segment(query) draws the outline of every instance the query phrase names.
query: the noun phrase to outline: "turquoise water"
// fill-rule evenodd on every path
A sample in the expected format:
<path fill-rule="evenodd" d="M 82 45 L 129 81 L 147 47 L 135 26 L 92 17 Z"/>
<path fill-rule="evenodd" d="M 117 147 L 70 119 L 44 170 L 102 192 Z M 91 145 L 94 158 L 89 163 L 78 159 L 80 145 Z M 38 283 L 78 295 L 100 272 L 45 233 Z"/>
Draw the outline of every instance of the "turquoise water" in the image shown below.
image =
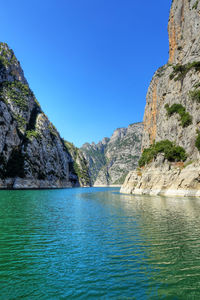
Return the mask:
<path fill-rule="evenodd" d="M 125 195 L 120 195 L 117 188 L 78 188 L 76 189 L 32 191 L 0 191 L 0 299 L 166 299 L 200 299 L 200 199 L 148 197 Z"/>

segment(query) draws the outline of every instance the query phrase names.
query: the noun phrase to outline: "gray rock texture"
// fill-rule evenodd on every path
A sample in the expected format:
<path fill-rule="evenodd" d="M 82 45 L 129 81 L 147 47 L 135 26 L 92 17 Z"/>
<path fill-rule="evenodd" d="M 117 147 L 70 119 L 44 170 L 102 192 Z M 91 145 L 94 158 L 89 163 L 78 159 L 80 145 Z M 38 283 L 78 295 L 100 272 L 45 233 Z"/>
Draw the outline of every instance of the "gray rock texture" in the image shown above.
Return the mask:
<path fill-rule="evenodd" d="M 136 168 L 141 151 L 141 143 L 143 128 L 143 123 L 136 123 L 128 126 L 128 128 L 122 128 L 116 129 L 110 139 L 109 138 L 105 138 L 97 144 L 94 143 L 90 144 L 87 143 L 82 146 L 80 150 L 83 154 L 85 158 L 88 162 L 89 171 L 91 179 L 93 185 L 98 186 L 105 185 L 122 184 L 128 172 Z"/>
<path fill-rule="evenodd" d="M 58 132 L 43 112 L 33 93 L 30 89 L 25 77 L 22 69 L 12 50 L 4 43 L 0 43 L 0 188 L 48 188 L 69 187 L 79 185 L 78 177 L 70 168 L 70 162 L 72 158 Z"/>
<path fill-rule="evenodd" d="M 197 139 L 200 128 L 200 33 L 200 1 L 192 0 L 173 0 L 168 24 L 169 40 L 169 60 L 167 64 L 156 71 L 150 84 L 147 94 L 145 111 L 144 116 L 144 132 L 142 142 L 142 149 L 150 147 L 153 143 L 168 139 L 186 150 L 188 157 L 186 162 L 177 164 L 168 162 L 164 159 L 156 158 L 148 165 L 128 175 L 122 188 L 121 192 L 140 194 L 144 193 L 165 194 L 184 194 L 199 195 L 200 184 L 199 179 L 200 169 L 199 164 L 200 158 L 199 151 L 195 144 Z M 191 123 L 183 127 L 181 116 L 177 113 L 172 114 L 171 116 L 167 115 L 166 104 L 170 107 L 174 104 L 181 104 L 192 119 Z"/>
<path fill-rule="evenodd" d="M 169 63 L 176 64 L 184 64 L 188 62 L 193 61 L 199 60 L 200 46 L 200 37 L 199 33 L 200 29 L 200 24 L 199 20 L 200 16 L 200 0 L 173 0 L 170 12 L 169 20 L 168 24 L 169 44 Z"/>
<path fill-rule="evenodd" d="M 121 189 L 122 194 L 123 193 L 140 194 L 173 196 L 175 195 L 182 196 L 200 196 L 200 174 L 199 161 L 194 162 L 185 167 L 182 163 L 169 163 L 161 156 L 159 156 L 150 164 L 146 166 L 144 170 L 139 169 L 129 172 Z"/>

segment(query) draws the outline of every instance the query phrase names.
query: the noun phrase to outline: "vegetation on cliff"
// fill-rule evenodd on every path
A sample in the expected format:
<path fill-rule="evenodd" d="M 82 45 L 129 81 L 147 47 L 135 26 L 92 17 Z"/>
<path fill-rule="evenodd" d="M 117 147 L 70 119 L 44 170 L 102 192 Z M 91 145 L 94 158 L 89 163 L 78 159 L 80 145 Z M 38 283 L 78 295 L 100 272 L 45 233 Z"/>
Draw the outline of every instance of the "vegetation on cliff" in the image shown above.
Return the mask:
<path fill-rule="evenodd" d="M 173 67 L 173 72 L 171 73 L 169 78 L 172 80 L 173 78 L 175 81 L 179 80 L 183 80 L 186 75 L 190 70 L 194 68 L 196 71 L 200 71 L 200 62 L 194 61 L 195 62 L 185 64 L 185 65 L 178 64 L 174 66 Z"/>
<path fill-rule="evenodd" d="M 195 142 L 195 145 L 200 152 L 200 132 L 198 129 L 197 134 L 198 134 Z"/>
<path fill-rule="evenodd" d="M 21 110 L 26 111 L 28 110 L 28 101 L 27 97 L 31 96 L 32 98 L 33 94 L 28 87 L 29 86 L 24 84 L 19 81 L 15 81 L 11 82 L 7 81 L 5 81 L 0 84 L 0 95 L 1 99 L 4 99 L 4 101 L 7 101 L 8 99 L 20 108 Z"/>
<path fill-rule="evenodd" d="M 192 100 L 198 102 L 196 103 L 200 103 L 200 89 L 195 88 L 194 90 L 190 91 L 189 90 L 189 95 Z"/>
<path fill-rule="evenodd" d="M 37 139 L 41 138 L 40 137 L 40 134 L 35 130 L 27 130 L 26 132 L 26 136 L 29 140 L 30 139 L 33 137 Z"/>
<path fill-rule="evenodd" d="M 14 54 L 13 50 L 9 48 L 9 47 L 6 43 L 0 42 L 0 70 L 7 68 L 11 66 L 12 66 L 12 64 L 18 63 L 18 62 Z"/>
<path fill-rule="evenodd" d="M 167 111 L 167 116 L 170 117 L 175 113 L 179 114 L 180 115 L 181 125 L 184 127 L 186 127 L 192 124 L 192 117 L 186 110 L 184 106 L 178 103 L 175 103 L 171 106 L 170 107 L 168 103 L 167 105 L 166 103 L 165 108 Z"/>
<path fill-rule="evenodd" d="M 176 161 L 176 162 L 180 161 L 184 161 L 187 159 L 187 155 L 185 149 L 180 146 L 177 146 L 172 142 L 168 140 L 164 140 L 156 143 L 154 143 L 148 148 L 144 149 L 141 157 L 139 161 L 139 166 L 141 167 L 149 163 L 154 159 L 156 158 L 159 153 L 163 153 L 165 158 L 169 161 L 173 162 Z"/>
<path fill-rule="evenodd" d="M 192 7 L 192 9 L 197 9 L 198 4 L 199 0 L 197 0 Z"/>

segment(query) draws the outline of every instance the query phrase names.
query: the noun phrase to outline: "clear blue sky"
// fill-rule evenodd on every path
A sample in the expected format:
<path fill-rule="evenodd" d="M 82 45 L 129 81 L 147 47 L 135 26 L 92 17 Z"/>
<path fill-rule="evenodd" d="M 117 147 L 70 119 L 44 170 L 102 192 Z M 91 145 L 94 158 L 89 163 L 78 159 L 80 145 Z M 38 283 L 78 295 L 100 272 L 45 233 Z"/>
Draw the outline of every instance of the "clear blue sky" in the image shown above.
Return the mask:
<path fill-rule="evenodd" d="M 34 92 L 44 111 L 60 132 L 61 136 L 79 146 L 86 142 L 97 142 L 106 136 L 110 136 L 117 127 L 125 127 L 134 122 L 142 121 L 144 111 L 147 88 L 156 69 L 168 61 L 168 44 L 167 25 L 171 0 L 146 0 L 140 1 L 130 0 L 11 0 L 1 2 L 0 19 L 0 41 L 8 43 L 15 53 L 23 68 L 31 88 Z"/>

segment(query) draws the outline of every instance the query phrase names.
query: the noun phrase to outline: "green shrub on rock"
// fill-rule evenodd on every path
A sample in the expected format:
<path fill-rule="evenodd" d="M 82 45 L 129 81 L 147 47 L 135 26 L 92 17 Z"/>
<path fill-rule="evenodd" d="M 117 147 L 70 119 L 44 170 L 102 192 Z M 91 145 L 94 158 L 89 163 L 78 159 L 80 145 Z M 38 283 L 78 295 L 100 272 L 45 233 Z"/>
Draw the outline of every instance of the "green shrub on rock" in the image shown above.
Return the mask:
<path fill-rule="evenodd" d="M 197 9 L 198 4 L 199 0 L 197 0 L 194 4 L 192 8 L 193 9 Z"/>
<path fill-rule="evenodd" d="M 192 100 L 198 102 L 196 103 L 200 103 L 200 89 L 196 89 L 194 90 L 189 92 L 189 95 Z"/>
<path fill-rule="evenodd" d="M 37 131 L 33 130 L 27 130 L 26 132 L 26 136 L 29 140 L 30 139 L 33 137 L 37 139 L 41 138 L 40 137 L 40 135 Z"/>
<path fill-rule="evenodd" d="M 28 102 L 27 97 L 32 96 L 33 96 L 33 94 L 29 88 L 29 86 L 20 82 L 21 81 L 15 81 L 11 82 L 5 81 L 0 84 L 0 96 L 4 99 L 8 98 L 23 111 L 28 111 Z"/>
<path fill-rule="evenodd" d="M 200 62 L 193 61 L 195 62 L 188 63 L 184 65 L 176 64 L 178 65 L 173 66 L 173 72 L 172 72 L 169 77 L 171 81 L 173 78 L 175 81 L 179 80 L 183 80 L 186 75 L 190 70 L 194 68 L 196 72 L 197 71 L 200 71 Z"/>
<path fill-rule="evenodd" d="M 192 124 L 192 116 L 187 112 L 186 111 L 185 107 L 184 107 L 180 104 L 176 103 L 171 106 L 168 104 L 165 105 L 165 110 L 166 108 L 168 117 L 171 117 L 174 113 L 178 113 L 180 116 L 181 123 L 182 127 L 186 127 Z"/>
<path fill-rule="evenodd" d="M 185 150 L 183 147 L 179 146 L 177 146 L 172 142 L 168 140 L 165 140 L 155 143 L 148 148 L 144 149 L 144 150 L 141 157 L 139 161 L 139 167 L 141 167 L 149 163 L 155 158 L 157 157 L 158 153 L 163 153 L 165 158 L 169 161 L 173 162 L 184 161 L 187 159 L 187 155 Z"/>
<path fill-rule="evenodd" d="M 195 142 L 195 145 L 200 152 L 200 131 L 197 131 L 198 135 Z"/>

